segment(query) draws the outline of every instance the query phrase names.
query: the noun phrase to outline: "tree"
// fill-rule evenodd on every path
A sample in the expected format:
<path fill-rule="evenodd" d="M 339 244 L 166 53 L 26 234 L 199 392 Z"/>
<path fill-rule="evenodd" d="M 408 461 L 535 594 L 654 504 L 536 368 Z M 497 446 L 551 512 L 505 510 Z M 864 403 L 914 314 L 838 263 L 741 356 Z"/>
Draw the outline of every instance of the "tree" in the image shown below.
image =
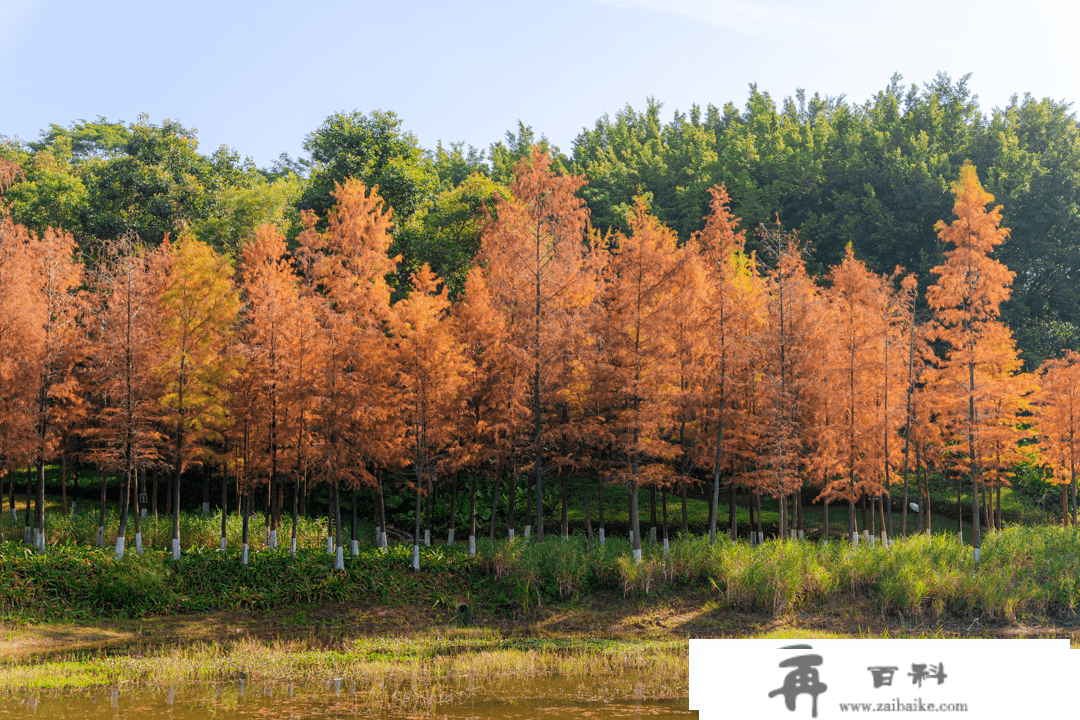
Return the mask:
<path fill-rule="evenodd" d="M 421 519 L 421 497 L 428 492 L 450 446 L 458 436 L 462 399 L 461 393 L 469 369 L 461 342 L 455 337 L 449 314 L 450 304 L 445 287 L 439 289 L 439 280 L 425 264 L 412 279 L 413 289 L 407 298 L 395 304 L 389 325 L 392 338 L 396 383 L 402 400 L 404 441 L 416 494 L 412 565 L 418 572 Z"/>
<path fill-rule="evenodd" d="M 480 246 L 482 232 L 489 221 L 488 214 L 490 209 L 495 208 L 499 198 L 506 199 L 509 195 L 508 189 L 479 174 L 473 174 L 452 188 L 445 190 L 423 204 L 397 235 L 392 252 L 400 252 L 402 259 L 395 284 L 399 295 L 406 293 L 408 280 L 426 262 L 447 285 L 450 300 L 454 302 L 462 290 L 466 276 L 473 265 Z"/>
<path fill-rule="evenodd" d="M 634 560 L 641 562 L 641 540 L 638 516 L 638 485 L 661 485 L 668 473 L 663 461 L 670 462 L 680 449 L 666 440 L 674 411 L 672 397 L 677 393 L 678 383 L 674 321 L 685 293 L 685 261 L 676 246 L 676 235 L 649 215 L 643 200 L 639 199 L 631 223 L 631 235 L 616 234 L 611 243 L 612 258 L 605 269 L 602 303 L 604 308 L 601 332 L 605 347 L 606 381 L 610 385 L 611 425 L 616 450 L 625 458 L 625 465 L 617 477 L 627 484 L 630 495 L 630 518 Z"/>
<path fill-rule="evenodd" d="M 321 320 L 323 330 L 317 363 L 322 377 L 319 414 L 322 424 L 318 463 L 322 475 L 331 486 L 337 531 L 338 565 L 342 566 L 338 495 L 341 483 L 354 487 L 362 483 L 373 484 L 377 481 L 370 468 L 381 463 L 397 463 L 396 439 L 400 437 L 396 399 L 388 365 L 388 340 L 385 325 L 390 316 L 390 287 L 386 278 L 396 270 L 398 259 L 389 257 L 391 214 L 374 188 L 369 191 L 360 180 L 349 179 L 333 191 L 337 203 L 328 214 L 326 232 L 317 232 L 314 213 L 305 213 L 306 230 L 300 234 L 298 255 L 306 265 L 306 275 L 327 300 Z"/>
<path fill-rule="evenodd" d="M 470 515 L 469 553 L 475 555 L 476 513 L 475 504 L 476 476 L 482 472 L 491 481 L 509 461 L 514 451 L 517 428 L 521 427 L 526 409 L 523 404 L 525 394 L 524 379 L 510 347 L 507 320 L 497 308 L 481 268 L 475 266 L 467 275 L 462 296 L 452 309 L 458 341 L 462 344 L 468 369 L 463 388 L 464 411 L 459 428 L 459 443 L 465 450 L 458 463 L 472 470 L 474 479 Z"/>
<path fill-rule="evenodd" d="M 227 382 L 237 371 L 238 360 L 229 354 L 227 340 L 240 307 L 238 295 L 232 281 L 233 271 L 228 259 L 214 252 L 212 248 L 188 235 L 181 235 L 176 244 L 164 243 L 159 251 L 164 280 L 163 290 L 159 301 L 161 306 L 160 355 L 154 374 L 166 389 L 160 403 L 174 416 L 174 464 L 172 556 L 175 561 L 180 559 L 179 504 L 181 477 L 190 455 L 189 443 L 197 443 L 218 435 L 226 422 Z"/>
<path fill-rule="evenodd" d="M 1011 333 L 999 319 L 1001 303 L 1008 298 L 1014 274 L 1002 263 L 990 257 L 990 253 L 1005 240 L 1009 231 L 1001 226 L 1000 205 L 987 212 L 986 206 L 994 199 L 980 184 L 974 166 L 965 163 L 953 188 L 956 199 L 953 211 L 958 218 L 948 225 L 939 220 L 936 228 L 942 242 L 953 246 L 945 255 L 945 263 L 932 269 L 938 280 L 927 290 L 927 303 L 938 314 L 932 336 L 948 345 L 946 354 L 928 380 L 935 390 L 934 408 L 950 430 L 954 451 L 959 457 L 966 443 L 966 467 L 958 461 L 957 470 L 968 472 L 972 485 L 974 558 L 978 563 L 981 546 L 979 514 L 980 462 L 991 439 L 986 427 L 1000 423 L 993 404 L 1001 390 L 1000 382 L 1019 370 L 1020 362 Z"/>
<path fill-rule="evenodd" d="M 75 261 L 75 238 L 71 235 L 48 228 L 40 238 L 30 236 L 33 293 L 41 299 L 34 305 L 38 311 L 31 321 L 41 329 L 38 345 L 25 349 L 33 358 L 33 377 L 36 436 L 37 492 L 34 540 L 39 553 L 44 553 L 44 486 L 45 466 L 56 446 L 60 428 L 56 427 L 55 406 L 60 402 L 77 398 L 77 380 L 74 374 L 75 365 L 84 349 L 84 340 L 81 322 L 85 299 L 81 289 L 83 281 L 83 266 Z"/>
<path fill-rule="evenodd" d="M 512 199 L 498 201 L 498 215 L 485 232 L 481 242 L 481 261 L 486 264 L 493 294 L 508 316 L 508 324 L 518 358 L 529 375 L 530 409 L 532 417 L 532 471 L 535 477 L 538 539 L 543 539 L 543 484 L 546 413 L 550 410 L 555 389 L 550 381 L 559 375 L 551 366 L 561 339 L 562 324 L 570 308 L 590 302 L 588 294 L 589 253 L 585 241 L 588 230 L 588 212 L 583 201 L 575 195 L 583 183 L 582 178 L 551 173 L 551 158 L 538 146 L 534 146 L 528 159 L 520 160 L 515 169 L 516 179 L 511 186 Z"/>
<path fill-rule="evenodd" d="M 157 352 L 158 305 L 149 252 L 134 235 L 125 235 L 103 245 L 92 280 L 99 299 L 91 341 L 92 388 L 101 405 L 93 435 L 92 461 L 104 472 L 119 474 L 122 479 L 120 522 L 116 543 L 116 556 L 123 557 L 129 512 L 128 491 L 137 475 L 159 459 L 160 433 L 156 430 L 162 407 L 156 402 L 161 389 L 152 376 L 158 361 Z M 136 506 L 136 549 L 141 552 L 141 535 L 138 528 L 139 514 Z"/>
<path fill-rule="evenodd" d="M 711 189 L 709 214 L 704 229 L 693 236 L 687 248 L 699 257 L 702 266 L 700 294 L 704 316 L 698 339 L 692 333 L 687 341 L 701 346 L 700 380 L 702 393 L 701 406 L 706 415 L 701 418 L 701 426 L 712 424 L 716 429 L 700 440 L 706 455 L 698 459 L 698 466 L 712 469 L 713 485 L 710 495 L 710 542 L 715 542 L 721 473 L 750 462 L 753 452 L 753 427 L 747 412 L 740 412 L 737 402 L 739 378 L 753 365 L 749 338 L 761 329 L 762 304 L 765 292 L 755 273 L 752 261 L 745 253 L 745 233 L 738 229 L 739 219 L 732 216 L 726 187 L 721 185 Z M 679 312 L 678 322 L 685 322 L 689 313 Z M 732 482 L 729 506 L 734 506 L 734 486 Z M 734 514 L 729 531 L 735 540 Z"/>
<path fill-rule="evenodd" d="M 401 131 L 402 120 L 392 111 L 374 110 L 368 115 L 355 110 L 329 115 L 318 129 L 308 135 L 302 147 L 311 155 L 312 172 L 310 182 L 299 203 L 299 207 L 323 214 L 334 205 L 335 188 L 351 177 L 370 188 L 378 186 L 380 195 L 403 221 L 411 217 L 425 200 L 434 195 L 438 184 L 438 176 L 412 133 Z"/>
<path fill-rule="evenodd" d="M 247 301 L 245 333 L 248 350 L 246 372 L 253 374 L 255 402 L 265 443 L 258 444 L 259 461 L 252 465 L 264 470 L 271 502 L 269 517 L 270 549 L 276 549 L 283 494 L 279 476 L 279 454 L 286 444 L 283 440 L 283 428 L 286 418 L 290 415 L 288 401 L 294 398 L 298 389 L 290 386 L 290 374 L 295 381 L 300 372 L 293 373 L 301 330 L 299 323 L 303 321 L 300 294 L 300 281 L 289 262 L 284 235 L 274 225 L 262 225 L 256 231 L 254 238 L 244 246 L 242 281 Z"/>
<path fill-rule="evenodd" d="M 1065 498 L 1065 486 L 1067 482 L 1071 487 L 1071 520 L 1075 527 L 1077 520 L 1077 464 L 1080 459 L 1080 353 L 1070 350 L 1060 359 L 1046 361 L 1040 369 L 1039 391 L 1035 405 L 1038 431 L 1043 454 L 1052 466 L 1054 481 L 1062 486 L 1063 507 L 1070 503 Z M 1067 524 L 1069 517 L 1067 513 L 1062 520 Z"/>
<path fill-rule="evenodd" d="M 886 377 L 882 351 L 889 330 L 885 313 L 888 297 L 885 279 L 872 272 L 856 258 L 850 245 L 844 261 L 830 270 L 829 278 L 832 284 L 826 295 L 830 305 L 830 331 L 835 333 L 827 364 L 829 396 L 836 401 L 830 412 L 830 423 L 824 430 L 833 435 L 827 443 L 835 454 L 826 472 L 834 477 L 821 492 L 820 498 L 830 501 L 838 499 L 848 501 L 848 538 L 857 545 L 855 502 L 861 498 L 879 496 L 884 490 L 884 477 L 879 473 L 887 461 L 883 440 L 893 428 L 887 423 L 882 424 L 880 413 L 883 403 L 880 387 Z"/>
<path fill-rule="evenodd" d="M 10 512 L 15 516 L 15 464 L 27 460 L 33 455 L 34 440 L 33 383 L 25 381 L 33 374 L 35 354 L 27 350 L 41 346 L 44 327 L 34 321 L 43 314 L 40 295 L 35 287 L 35 271 L 31 249 L 31 235 L 26 227 L 13 221 L 4 206 L 0 204 L 0 305 L 4 310 L 0 315 L 0 470 L 9 483 Z M 0 190 L 5 189 L 5 182 L 16 175 L 17 167 L 0 162 Z M 25 540 L 29 545 L 31 540 L 28 535 Z"/>

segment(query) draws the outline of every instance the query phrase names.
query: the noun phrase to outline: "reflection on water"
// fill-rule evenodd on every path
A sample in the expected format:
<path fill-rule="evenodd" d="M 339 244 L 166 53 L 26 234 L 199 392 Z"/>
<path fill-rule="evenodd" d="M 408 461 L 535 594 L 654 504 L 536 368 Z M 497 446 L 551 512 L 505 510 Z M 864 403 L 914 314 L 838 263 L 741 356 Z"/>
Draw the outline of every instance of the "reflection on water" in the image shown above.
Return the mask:
<path fill-rule="evenodd" d="M 228 720 L 275 718 L 379 718 L 383 720 L 403 720 L 407 718 L 488 719 L 546 719 L 681 718 L 696 717 L 698 712 L 689 710 L 686 695 L 676 699 L 651 699 L 642 696 L 654 689 L 652 683 L 623 679 L 598 682 L 588 678 L 531 678 L 503 687 L 501 692 L 478 694 L 464 682 L 423 695 L 425 707 L 373 708 L 371 697 L 347 679 L 331 680 L 322 686 L 258 685 L 243 682 L 178 689 L 142 689 L 100 688 L 92 690 L 19 693 L 0 695 L 0 720 L 12 718 L 102 718 L 132 720 L 156 719 L 191 720 L 209 718 Z"/>

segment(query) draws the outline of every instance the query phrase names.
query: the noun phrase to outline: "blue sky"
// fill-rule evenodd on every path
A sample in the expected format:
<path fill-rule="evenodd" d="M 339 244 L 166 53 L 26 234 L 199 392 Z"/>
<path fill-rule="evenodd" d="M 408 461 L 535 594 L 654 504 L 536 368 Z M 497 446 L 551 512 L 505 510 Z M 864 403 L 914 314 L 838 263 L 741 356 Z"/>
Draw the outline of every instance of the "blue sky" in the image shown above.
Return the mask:
<path fill-rule="evenodd" d="M 649 95 L 664 103 L 663 120 L 695 103 L 744 106 L 749 82 L 779 99 L 801 89 L 863 102 L 886 85 L 894 71 L 921 85 L 942 70 L 954 78 L 972 72 L 969 84 L 985 110 L 1004 105 L 1015 92 L 1073 102 L 1080 98 L 1075 32 L 1080 25 L 1080 6 L 1049 1 L 961 3 L 919 0 L 886 4 L 862 1 L 742 2 L 719 0 L 549 0 L 545 3 L 477 0 L 466 2 L 330 2 L 319 0 L 241 4 L 195 0 L 181 3 L 0 0 L 0 62 L 5 89 L 0 104 L 0 134 L 32 140 L 47 126 L 100 116 L 132 122 L 144 111 L 154 123 L 170 117 L 199 130 L 200 150 L 207 153 L 224 143 L 266 167 L 280 152 L 301 155 L 303 138 L 334 111 L 380 109 L 395 111 L 426 148 L 456 140 L 484 148 L 523 121 L 567 151 L 580 129 L 628 104 L 641 109 Z"/>

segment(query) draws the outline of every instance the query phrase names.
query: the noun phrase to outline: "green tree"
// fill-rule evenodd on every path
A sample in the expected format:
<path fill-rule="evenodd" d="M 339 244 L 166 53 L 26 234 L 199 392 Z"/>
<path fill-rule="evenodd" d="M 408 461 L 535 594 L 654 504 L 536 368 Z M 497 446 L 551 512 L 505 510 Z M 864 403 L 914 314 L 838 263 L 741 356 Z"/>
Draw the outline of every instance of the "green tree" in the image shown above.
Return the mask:
<path fill-rule="evenodd" d="M 312 170 L 310 183 L 299 202 L 299 207 L 313 210 L 320 214 L 329 210 L 335 203 L 333 196 L 335 186 L 350 178 L 358 179 L 367 187 L 378 187 L 380 195 L 393 210 L 400 223 L 411 217 L 425 200 L 434 195 L 440 180 L 431 159 L 425 154 L 413 133 L 401 129 L 402 120 L 392 111 L 374 110 L 368 116 L 355 110 L 350 113 L 342 112 L 329 116 L 318 129 L 308 135 L 303 144 L 304 150 L 309 153 Z"/>
<path fill-rule="evenodd" d="M 481 234 L 489 221 L 491 213 L 497 213 L 498 201 L 510 197 L 509 189 L 480 174 L 476 173 L 424 203 L 415 215 L 397 234 L 390 253 L 402 256 L 395 282 L 399 294 L 404 294 L 408 281 L 422 265 L 428 264 L 436 275 L 443 279 L 449 292 L 450 299 L 454 300 L 463 289 L 466 276 L 473 264 L 480 247 Z"/>

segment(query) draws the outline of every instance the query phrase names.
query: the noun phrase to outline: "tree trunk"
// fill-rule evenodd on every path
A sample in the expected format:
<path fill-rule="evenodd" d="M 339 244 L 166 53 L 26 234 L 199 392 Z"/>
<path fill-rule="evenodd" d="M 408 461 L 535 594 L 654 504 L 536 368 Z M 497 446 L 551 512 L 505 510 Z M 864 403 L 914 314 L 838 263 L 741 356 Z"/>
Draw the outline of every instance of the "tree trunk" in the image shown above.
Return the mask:
<path fill-rule="evenodd" d="M 524 518 L 524 537 L 528 538 L 531 533 L 531 524 L 533 516 L 532 506 L 533 498 L 532 493 L 528 492 L 528 484 L 526 480 L 525 492 L 526 494 L 526 506 Z M 516 493 L 516 473 L 512 478 L 512 483 L 511 488 L 512 492 Z M 537 516 L 538 520 L 542 515 L 542 509 L 540 509 Z"/>
<path fill-rule="evenodd" d="M 508 537 L 512 539 L 515 533 L 516 477 L 516 473 L 512 471 L 509 475 L 508 502 Z M 527 519 L 531 514 L 528 505 L 532 495 L 526 491 L 527 508 L 526 513 Z"/>
<path fill-rule="evenodd" d="M 359 556 L 358 541 L 358 520 L 357 497 L 357 490 L 355 487 L 351 489 L 350 499 L 351 507 L 351 545 L 350 549 L 353 557 Z"/>
<path fill-rule="evenodd" d="M 227 551 L 227 526 L 228 506 L 227 502 L 228 496 L 228 478 L 227 463 L 222 469 L 221 502 L 221 525 L 220 549 L 223 554 Z"/>
<path fill-rule="evenodd" d="M 495 530 L 499 500 L 502 488 L 502 464 L 496 469 L 495 485 L 490 520 L 489 539 L 495 540 Z"/>
<path fill-rule="evenodd" d="M 458 489 L 458 478 L 459 474 L 456 470 L 452 476 L 452 481 L 451 498 L 449 514 L 449 526 L 447 543 L 448 547 L 452 547 L 455 539 L 456 519 L 456 504 Z"/>
<path fill-rule="evenodd" d="M 67 470 L 68 468 L 66 451 L 61 451 L 61 492 L 62 512 L 65 518 L 68 516 L 67 486 Z M 0 485 L 0 490 L 2 490 L 2 485 Z"/>
<path fill-rule="evenodd" d="M 248 563 L 249 545 L 249 527 L 250 501 L 248 492 L 245 490 L 239 497 L 240 511 L 242 524 L 241 533 L 241 565 L 245 567 Z"/>
<path fill-rule="evenodd" d="M 34 546 L 33 531 L 33 522 L 34 515 L 32 498 L 34 493 L 34 488 L 33 467 L 28 464 L 26 471 L 26 488 L 25 507 L 24 530 L 24 544 L 30 546 Z"/>
<path fill-rule="evenodd" d="M 341 520 L 340 488 L 338 480 L 334 480 L 334 512 L 335 518 L 336 540 L 335 547 L 336 551 L 335 560 L 335 570 L 344 570 L 344 553 Z"/>
<path fill-rule="evenodd" d="M 568 518 L 569 490 L 569 480 L 568 475 L 561 467 L 559 472 L 562 496 L 561 499 L 561 534 L 564 539 L 568 538 L 569 533 Z"/>
<path fill-rule="evenodd" d="M 728 501 L 729 509 L 729 540 L 734 544 L 737 540 L 738 535 L 737 528 L 737 520 L 736 485 L 733 479 L 729 483 Z"/>
<path fill-rule="evenodd" d="M 748 501 L 749 520 L 750 532 L 750 543 L 752 547 L 757 545 L 757 534 L 755 526 L 755 520 L 756 510 L 754 501 L 755 495 L 755 491 L 751 490 L 751 495 Z"/>
<path fill-rule="evenodd" d="M 468 547 L 469 555 L 476 555 L 476 550 L 475 544 L 476 538 L 476 501 L 478 478 L 478 473 L 474 472 L 471 475 L 470 510 L 470 529 Z"/>
<path fill-rule="evenodd" d="M 589 542 L 593 542 L 593 531 L 589 505 L 588 480 L 583 474 L 581 481 L 582 487 L 582 493 L 586 534 Z"/>
<path fill-rule="evenodd" d="M 963 541 L 962 516 L 963 515 L 962 511 L 961 496 L 962 492 L 961 481 L 961 477 L 957 476 L 956 484 L 957 490 L 958 533 L 957 534 L 961 544 Z M 976 523 L 977 521 L 977 515 L 976 517 Z"/>
<path fill-rule="evenodd" d="M 602 546 L 605 542 L 605 509 L 604 486 L 603 478 L 601 478 L 598 487 L 598 519 L 599 541 Z"/>
<path fill-rule="evenodd" d="M 668 528 L 667 497 L 666 490 L 661 490 L 662 514 L 662 523 L 663 543 L 664 551 L 667 552 L 669 547 Z"/>
<path fill-rule="evenodd" d="M 413 570 L 419 572 L 420 568 L 420 542 L 421 520 L 423 487 L 422 478 L 417 476 L 416 481 L 416 496 L 414 512 L 414 526 L 412 556 L 412 566 Z"/>
<path fill-rule="evenodd" d="M 105 506 L 106 502 L 107 477 L 103 472 L 101 475 L 101 486 L 98 530 L 97 547 L 102 548 L 104 540 Z"/>
<path fill-rule="evenodd" d="M 689 536 L 688 523 L 688 481 L 683 479 L 681 483 L 681 500 L 682 522 L 682 534 L 684 538 Z"/>
<path fill-rule="evenodd" d="M 655 544 L 656 542 L 657 518 L 656 509 L 657 511 L 657 489 L 655 483 L 650 486 L 650 543 Z"/>

